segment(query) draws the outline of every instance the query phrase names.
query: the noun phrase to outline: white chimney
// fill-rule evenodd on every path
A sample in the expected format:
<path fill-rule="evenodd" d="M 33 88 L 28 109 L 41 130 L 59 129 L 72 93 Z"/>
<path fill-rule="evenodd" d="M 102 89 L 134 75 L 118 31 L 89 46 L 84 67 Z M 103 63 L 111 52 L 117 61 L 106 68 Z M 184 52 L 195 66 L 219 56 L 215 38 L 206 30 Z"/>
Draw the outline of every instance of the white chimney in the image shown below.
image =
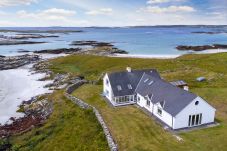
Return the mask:
<path fill-rule="evenodd" d="M 126 69 L 128 72 L 132 72 L 132 71 L 131 67 L 127 67 Z"/>

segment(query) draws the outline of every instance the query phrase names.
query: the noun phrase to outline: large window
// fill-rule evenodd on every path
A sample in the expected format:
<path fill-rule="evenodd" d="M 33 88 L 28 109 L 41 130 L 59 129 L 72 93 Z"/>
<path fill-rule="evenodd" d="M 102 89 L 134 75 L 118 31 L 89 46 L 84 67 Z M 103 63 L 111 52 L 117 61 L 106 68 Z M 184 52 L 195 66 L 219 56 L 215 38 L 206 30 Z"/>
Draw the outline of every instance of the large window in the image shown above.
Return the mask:
<path fill-rule="evenodd" d="M 202 123 L 202 114 L 197 114 L 195 115 L 189 115 L 188 121 L 188 125 L 189 127 L 194 126 L 201 125 Z"/>

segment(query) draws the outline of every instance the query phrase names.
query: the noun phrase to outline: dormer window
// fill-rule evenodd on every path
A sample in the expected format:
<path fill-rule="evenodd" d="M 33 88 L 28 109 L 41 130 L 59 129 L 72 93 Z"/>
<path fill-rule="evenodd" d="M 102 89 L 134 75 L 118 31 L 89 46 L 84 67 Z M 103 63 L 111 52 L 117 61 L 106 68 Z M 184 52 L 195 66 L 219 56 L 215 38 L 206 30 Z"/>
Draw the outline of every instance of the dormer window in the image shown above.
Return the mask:
<path fill-rule="evenodd" d="M 130 84 L 128 84 L 128 89 L 132 90 L 130 89 L 132 89 L 132 85 Z"/>
<path fill-rule="evenodd" d="M 118 91 L 121 91 L 122 89 L 122 88 L 119 84 L 117 87 Z"/>

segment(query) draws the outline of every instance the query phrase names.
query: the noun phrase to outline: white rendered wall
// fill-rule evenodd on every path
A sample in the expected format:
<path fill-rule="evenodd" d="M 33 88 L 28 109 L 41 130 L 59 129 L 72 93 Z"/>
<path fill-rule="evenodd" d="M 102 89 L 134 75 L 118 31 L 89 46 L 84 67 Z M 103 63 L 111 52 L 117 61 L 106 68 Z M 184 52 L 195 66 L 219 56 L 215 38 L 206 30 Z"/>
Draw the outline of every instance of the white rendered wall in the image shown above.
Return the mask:
<path fill-rule="evenodd" d="M 163 110 L 162 109 L 162 113 L 160 116 L 158 113 L 158 107 L 162 108 L 161 107 L 159 103 L 154 105 L 154 109 L 153 114 L 162 121 L 169 126 L 172 127 L 172 123 L 173 119 L 171 115 L 165 111 Z"/>
<path fill-rule="evenodd" d="M 214 122 L 215 116 L 215 112 L 216 110 L 205 101 L 202 98 L 198 97 L 194 100 L 185 108 L 179 113 L 178 114 L 174 119 L 173 129 L 176 129 L 188 127 L 188 123 L 189 115 L 193 115 L 202 113 L 202 120 L 201 124 L 206 124 Z M 197 105 L 195 105 L 196 100 L 197 101 L 199 101 L 199 104 Z"/>
<path fill-rule="evenodd" d="M 144 97 L 139 94 L 137 94 L 137 104 L 141 107 L 145 108 L 150 112 L 152 113 L 153 112 L 152 109 L 153 111 L 153 106 L 152 102 L 150 102 L 150 106 L 147 106 L 147 101 Z M 140 101 L 138 101 L 138 96 L 140 99 Z"/>
<path fill-rule="evenodd" d="M 113 93 L 110 82 L 107 74 L 106 74 L 103 79 L 103 93 L 106 94 L 106 90 L 109 91 L 109 95 L 105 95 L 109 100 L 113 102 L 114 101 L 113 98 Z M 109 84 L 106 84 L 106 80 L 108 80 L 109 82 Z"/>

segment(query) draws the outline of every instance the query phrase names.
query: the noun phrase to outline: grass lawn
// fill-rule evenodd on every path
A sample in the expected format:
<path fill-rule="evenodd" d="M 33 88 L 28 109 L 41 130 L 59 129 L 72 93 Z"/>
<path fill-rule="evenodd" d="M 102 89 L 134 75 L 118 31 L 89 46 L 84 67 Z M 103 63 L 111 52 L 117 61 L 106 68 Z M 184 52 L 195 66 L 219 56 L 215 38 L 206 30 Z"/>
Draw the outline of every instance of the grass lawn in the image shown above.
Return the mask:
<path fill-rule="evenodd" d="M 50 97 L 53 101 L 54 107 L 54 112 L 43 127 L 36 128 L 31 131 L 20 136 L 16 136 L 11 138 L 11 142 L 14 146 L 12 147 L 16 150 L 31 151 L 31 150 L 38 151 L 79 151 L 77 150 L 92 151 L 96 150 L 99 151 L 104 151 L 108 150 L 108 145 L 105 137 L 101 127 L 97 121 L 95 116 L 91 110 L 83 110 L 78 107 L 70 101 L 65 99 L 62 92 L 56 92 Z"/>
<path fill-rule="evenodd" d="M 56 72 L 70 72 L 76 75 L 84 75 L 87 79 L 94 80 L 98 78 L 102 73 L 123 70 L 128 66 L 132 67 L 132 69 L 151 68 L 157 69 L 166 80 L 184 80 L 190 84 L 190 90 L 208 100 L 209 103 L 217 109 L 216 119 L 221 123 L 221 125 L 213 128 L 198 130 L 192 132 L 180 134 L 180 136 L 185 140 L 182 142 L 177 142 L 175 138 L 170 133 L 166 132 L 150 118 L 136 107 L 132 106 L 116 108 L 115 109 L 108 106 L 99 95 L 102 91 L 102 85 L 86 85 L 74 92 L 74 95 L 82 99 L 95 106 L 99 109 L 110 129 L 121 150 L 155 150 L 153 151 L 162 150 L 188 150 L 195 151 L 219 150 L 217 151 L 227 150 L 227 144 L 223 141 L 227 139 L 227 86 L 226 80 L 227 82 L 227 53 L 220 53 L 222 54 L 202 55 L 188 55 L 175 59 L 168 59 L 164 60 L 158 59 L 146 59 L 124 58 L 113 58 L 89 56 L 68 56 L 70 57 L 56 59 L 52 61 L 53 65 L 52 70 Z M 203 76 L 208 79 L 206 82 L 200 83 L 195 80 L 198 76 Z"/>

